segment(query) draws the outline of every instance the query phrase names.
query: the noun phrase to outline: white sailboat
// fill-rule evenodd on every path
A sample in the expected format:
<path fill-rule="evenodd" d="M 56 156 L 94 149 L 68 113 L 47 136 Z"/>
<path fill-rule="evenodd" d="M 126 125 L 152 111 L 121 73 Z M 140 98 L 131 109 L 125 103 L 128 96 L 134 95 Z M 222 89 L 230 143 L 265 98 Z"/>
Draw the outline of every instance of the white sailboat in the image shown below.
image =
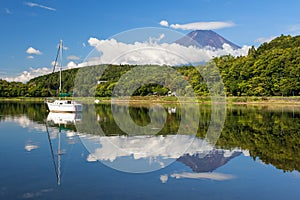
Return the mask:
<path fill-rule="evenodd" d="M 46 100 L 46 103 L 48 108 L 50 112 L 81 112 L 82 110 L 82 104 L 79 103 L 73 100 L 67 100 L 61 99 L 62 83 L 62 59 L 63 43 L 61 39 L 59 46 L 58 52 L 59 54 L 60 62 L 59 66 L 60 70 L 59 75 L 60 75 L 59 82 L 60 80 L 59 91 L 59 99 L 57 100 Z M 54 69 L 55 68 L 56 62 L 54 65 Z"/>

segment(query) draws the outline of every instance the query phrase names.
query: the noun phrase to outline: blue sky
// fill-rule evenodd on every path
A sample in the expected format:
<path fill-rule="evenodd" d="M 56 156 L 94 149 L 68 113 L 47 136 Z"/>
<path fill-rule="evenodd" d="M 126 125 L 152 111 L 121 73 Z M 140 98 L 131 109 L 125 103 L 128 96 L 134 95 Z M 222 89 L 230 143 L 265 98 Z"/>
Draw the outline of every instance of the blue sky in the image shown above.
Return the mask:
<path fill-rule="evenodd" d="M 108 1 L 92 0 L 51 0 L 47 1 L 43 0 L 26 1 L 18 0 L 0 0 L 1 43 L 0 54 L 0 77 L 15 76 L 27 70 L 45 67 L 51 68 L 51 63 L 54 59 L 58 42 L 62 38 L 67 48 L 65 52 L 66 56 L 73 56 L 75 62 L 81 62 L 93 48 L 87 41 L 92 37 L 104 40 L 115 34 L 134 28 L 147 27 L 161 27 L 160 22 L 165 19 L 169 24 L 186 24 L 198 22 L 209 22 L 213 21 L 231 23 L 231 26 L 214 30 L 227 39 L 241 46 L 246 45 L 253 45 L 257 46 L 263 41 L 281 34 L 288 34 L 295 35 L 300 34 L 300 1 L 266 0 L 193 0 L 178 1 L 174 0 L 158 1 L 144 1 L 132 0 L 122 1 L 112 0 Z M 175 29 L 186 34 L 192 30 Z M 32 46 L 32 51 L 25 52 Z"/>

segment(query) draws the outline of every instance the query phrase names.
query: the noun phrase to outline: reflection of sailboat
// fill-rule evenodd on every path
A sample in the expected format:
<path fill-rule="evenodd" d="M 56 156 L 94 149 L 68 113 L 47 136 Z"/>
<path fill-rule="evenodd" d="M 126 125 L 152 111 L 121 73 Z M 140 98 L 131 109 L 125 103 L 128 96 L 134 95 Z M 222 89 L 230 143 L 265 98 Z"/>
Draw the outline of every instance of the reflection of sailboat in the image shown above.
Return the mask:
<path fill-rule="evenodd" d="M 61 181 L 61 156 L 64 152 L 61 149 L 61 137 L 62 125 L 76 124 L 76 122 L 80 122 L 82 118 L 82 117 L 81 113 L 56 113 L 50 112 L 47 117 L 46 122 L 46 129 L 51 152 L 52 160 L 55 169 L 55 173 L 57 178 L 57 184 L 60 185 Z M 48 127 L 48 122 L 52 122 L 57 125 L 59 126 L 58 138 L 57 151 L 57 162 L 56 164 L 54 149 L 53 151 L 53 146 Z"/>
<path fill-rule="evenodd" d="M 61 97 L 71 96 L 70 95 L 72 94 L 68 94 L 62 93 L 62 56 L 63 44 L 61 39 L 59 46 L 57 55 L 56 59 L 57 60 L 59 54 L 60 56 L 60 62 L 59 85 L 59 99 L 54 101 L 46 100 L 46 103 L 50 112 L 81 112 L 82 110 L 82 105 L 77 102 L 73 100 L 62 100 Z M 56 61 L 55 62 L 53 72 L 54 72 L 56 64 Z"/>
<path fill-rule="evenodd" d="M 50 135 L 47 124 L 47 121 L 46 123 L 46 129 L 51 152 L 52 160 L 54 167 L 57 180 L 57 184 L 60 185 L 61 179 L 61 173 L 60 168 L 61 162 L 59 161 L 61 161 L 60 157 L 61 153 L 60 148 L 60 137 L 61 129 L 59 129 L 58 140 L 58 145 L 57 156 L 58 154 L 57 161 L 57 165 L 56 163 L 54 153 L 53 147 Z"/>
<path fill-rule="evenodd" d="M 47 117 L 47 121 L 49 122 L 51 121 L 55 124 L 75 124 L 77 122 L 81 121 L 82 117 L 82 113 L 76 112 L 78 113 L 64 113 L 50 112 Z"/>

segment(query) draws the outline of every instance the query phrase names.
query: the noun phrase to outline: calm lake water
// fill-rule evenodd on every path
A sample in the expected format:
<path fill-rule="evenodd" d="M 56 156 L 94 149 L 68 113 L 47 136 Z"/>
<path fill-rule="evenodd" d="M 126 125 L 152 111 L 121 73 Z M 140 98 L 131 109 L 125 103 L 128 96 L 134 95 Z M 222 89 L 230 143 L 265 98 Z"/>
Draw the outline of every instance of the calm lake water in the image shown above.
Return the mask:
<path fill-rule="evenodd" d="M 133 106 L 129 108 L 129 113 L 133 121 L 140 126 L 146 127 L 149 123 L 166 122 L 161 128 L 150 127 L 156 134 L 152 135 L 142 132 L 138 134 L 132 128 L 132 134 L 127 132 L 131 126 L 121 128 L 114 118 L 113 111 L 121 113 L 125 112 L 126 107 L 119 105 L 109 105 L 85 106 L 85 112 L 78 114 L 66 114 L 48 113 L 44 104 L 40 103 L 19 103 L 5 102 L 0 104 L 0 153 L 1 157 L 0 172 L 0 199 L 274 199 L 300 199 L 300 107 L 284 106 L 261 107 L 240 105 L 227 107 L 225 122 L 220 136 L 215 144 L 212 144 L 204 137 L 211 122 L 212 113 L 209 106 L 200 105 L 200 122 L 193 122 L 185 127 L 187 134 L 178 134 L 183 112 L 179 107 L 172 105 L 167 105 L 161 108 L 165 114 L 165 120 L 159 115 L 151 114 L 151 109 L 141 106 Z M 199 126 L 196 135 L 188 134 L 191 126 Z M 87 115 L 87 111 L 92 110 L 96 112 L 92 115 Z"/>

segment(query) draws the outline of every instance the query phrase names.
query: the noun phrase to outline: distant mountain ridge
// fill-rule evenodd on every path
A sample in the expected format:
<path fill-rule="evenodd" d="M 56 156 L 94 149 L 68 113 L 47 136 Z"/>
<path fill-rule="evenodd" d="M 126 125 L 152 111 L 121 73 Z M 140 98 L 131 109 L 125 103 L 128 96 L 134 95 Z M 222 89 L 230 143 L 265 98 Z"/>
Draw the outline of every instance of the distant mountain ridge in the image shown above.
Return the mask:
<path fill-rule="evenodd" d="M 190 46 L 195 46 L 201 48 L 208 46 L 208 47 L 212 47 L 218 49 L 223 49 L 223 45 L 226 44 L 230 45 L 233 49 L 237 49 L 241 48 L 241 47 L 226 39 L 222 37 L 222 36 L 211 30 L 196 30 L 189 33 L 185 36 L 174 42 L 176 43 L 187 47 Z"/>

